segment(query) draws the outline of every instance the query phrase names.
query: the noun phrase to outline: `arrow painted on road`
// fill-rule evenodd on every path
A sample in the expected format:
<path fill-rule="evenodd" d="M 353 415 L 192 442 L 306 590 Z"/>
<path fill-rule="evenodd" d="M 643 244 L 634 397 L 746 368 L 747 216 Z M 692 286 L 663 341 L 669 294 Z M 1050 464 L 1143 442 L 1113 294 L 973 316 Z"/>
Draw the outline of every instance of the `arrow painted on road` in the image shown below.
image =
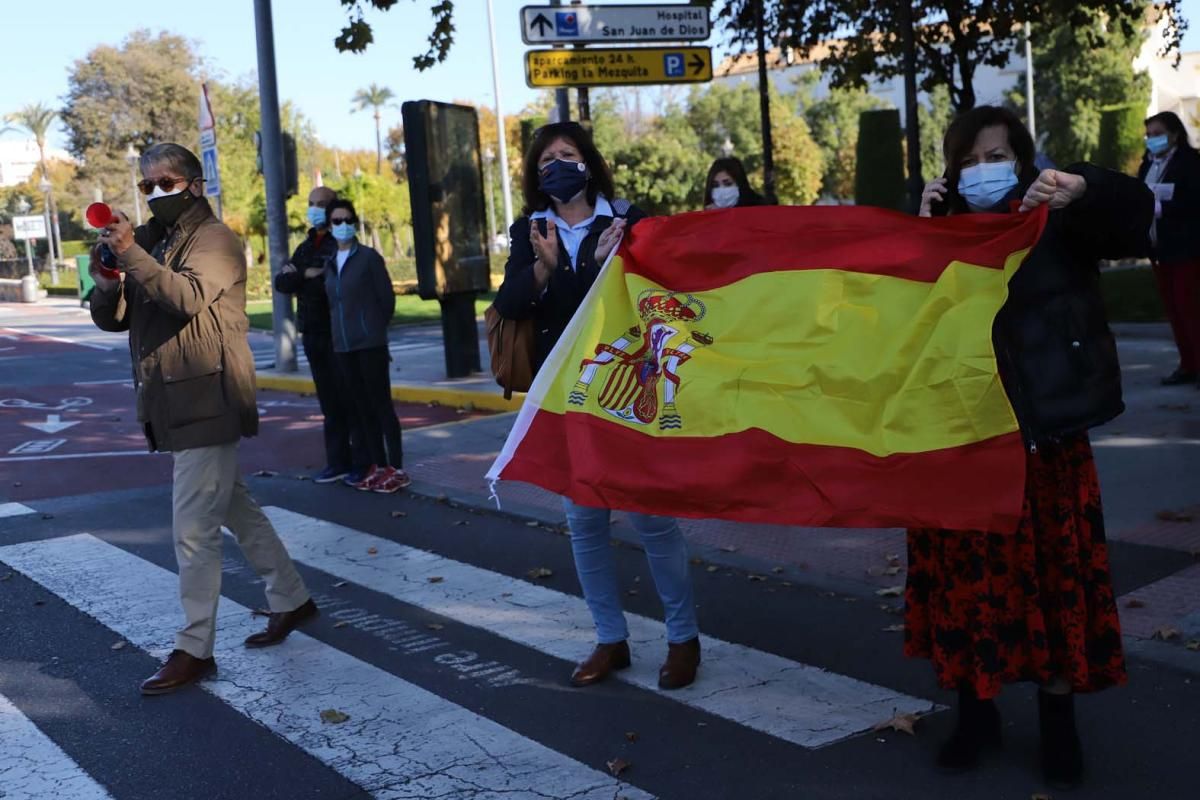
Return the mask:
<path fill-rule="evenodd" d="M 688 64 L 692 69 L 693 74 L 698 75 L 703 71 L 706 62 L 697 54 L 693 54 L 692 58 L 693 60 Z"/>
<path fill-rule="evenodd" d="M 80 423 L 77 421 L 63 422 L 60 415 L 56 414 L 48 414 L 46 422 L 23 422 L 22 424 L 26 426 L 40 431 L 47 434 L 54 434 L 63 431 Z"/>
<path fill-rule="evenodd" d="M 531 21 L 530 26 L 531 30 L 536 29 L 540 35 L 545 36 L 548 29 L 553 28 L 552 24 L 544 14 L 540 13 Z"/>

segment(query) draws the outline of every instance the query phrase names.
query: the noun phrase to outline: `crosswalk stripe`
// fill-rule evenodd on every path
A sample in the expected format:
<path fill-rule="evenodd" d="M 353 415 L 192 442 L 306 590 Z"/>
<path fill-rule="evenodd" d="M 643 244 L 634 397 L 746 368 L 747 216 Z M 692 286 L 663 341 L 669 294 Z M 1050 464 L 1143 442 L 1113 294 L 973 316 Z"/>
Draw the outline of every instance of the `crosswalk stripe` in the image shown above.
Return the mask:
<path fill-rule="evenodd" d="M 0 503 L 0 518 L 12 517 L 36 513 L 35 510 L 23 504 L 15 502 L 9 502 L 5 503 Z"/>
<path fill-rule="evenodd" d="M 27 800 L 111 800 L 111 795 L 21 712 L 8 698 L 0 693 L 0 797 Z"/>
<path fill-rule="evenodd" d="M 586 654 L 594 641 L 592 621 L 583 599 L 278 507 L 265 508 L 294 559 L 338 577 L 565 660 L 578 660 Z M 807 748 L 822 747 L 864 731 L 899 712 L 920 714 L 934 707 L 927 701 L 738 644 L 702 636 L 703 663 L 697 683 L 686 689 L 663 693 L 666 697 Z M 627 614 L 634 664 L 618 678 L 657 693 L 657 669 L 666 649 L 665 626 L 659 621 Z"/>
<path fill-rule="evenodd" d="M 246 607 L 222 597 L 215 654 L 220 670 L 218 677 L 203 684 L 205 689 L 383 800 L 423 797 L 564 797 L 612 800 L 616 796 L 649 800 L 647 794 L 406 681 L 297 631 L 283 647 L 247 651 L 241 640 L 262 627 Z M 0 559 L 144 650 L 165 656 L 179 620 L 176 575 L 88 534 L 0 547 Z M 323 722 L 319 712 L 332 708 L 350 717 L 339 725 Z"/>

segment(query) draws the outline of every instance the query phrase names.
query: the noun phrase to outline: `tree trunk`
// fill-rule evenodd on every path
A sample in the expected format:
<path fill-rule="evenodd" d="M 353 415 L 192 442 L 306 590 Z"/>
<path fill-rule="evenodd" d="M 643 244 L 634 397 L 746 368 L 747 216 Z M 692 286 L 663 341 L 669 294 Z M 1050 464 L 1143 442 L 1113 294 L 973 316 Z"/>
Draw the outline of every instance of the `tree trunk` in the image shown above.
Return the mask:
<path fill-rule="evenodd" d="M 377 108 L 374 115 L 375 120 L 377 147 L 377 175 L 382 175 L 382 155 L 381 132 L 381 116 Z"/>

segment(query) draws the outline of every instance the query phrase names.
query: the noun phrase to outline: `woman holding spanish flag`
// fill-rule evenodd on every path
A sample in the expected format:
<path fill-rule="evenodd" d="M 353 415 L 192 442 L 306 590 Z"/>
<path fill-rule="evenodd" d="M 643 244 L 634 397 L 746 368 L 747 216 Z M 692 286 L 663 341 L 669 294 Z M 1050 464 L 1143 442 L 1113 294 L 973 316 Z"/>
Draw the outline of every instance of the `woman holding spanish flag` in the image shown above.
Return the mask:
<path fill-rule="evenodd" d="M 576 312 L 625 229 L 646 215 L 625 200 L 615 199 L 611 171 L 586 130 L 577 123 L 547 124 L 535 134 L 524 159 L 524 214 L 510 229 L 510 256 L 493 306 L 504 319 L 533 319 L 535 327 L 535 370 L 540 367 Z M 616 564 L 610 540 L 610 509 L 585 506 L 563 497 L 577 573 L 599 640 L 591 655 L 576 667 L 569 681 L 576 687 L 594 684 L 631 665 L 627 623 L 623 614 Z M 693 683 L 701 657 L 687 548 L 677 522 L 671 518 L 629 512 L 628 519 L 641 538 L 658 594 L 664 607 L 668 644 L 667 657 L 660 670 L 658 684 L 663 689 L 678 689 Z"/>
<path fill-rule="evenodd" d="M 1021 521 L 1015 533 L 909 529 L 905 654 L 932 660 L 939 684 L 959 692 L 957 725 L 939 752 L 938 764 L 949 771 L 973 768 L 985 747 L 1000 744 L 1001 723 L 994 700 L 1004 684 L 1021 681 L 1037 682 L 1042 769 L 1049 784 L 1062 788 L 1079 784 L 1083 775 L 1083 757 L 1074 717 L 1073 694 L 1123 684 L 1127 678 L 1107 552 L 1098 481 L 1087 432 L 1123 412 L 1118 356 L 1099 292 L 1098 260 L 1148 254 L 1154 196 L 1136 179 L 1083 163 L 1060 170 L 1036 170 L 1034 141 L 1020 120 L 1006 108 L 978 107 L 955 118 L 943 140 L 946 175 L 927 184 L 919 214 L 1021 213 L 1046 204 L 1050 210 L 1045 232 L 1009 285 L 1009 297 L 996 320 L 992 335 L 1000 372 L 1027 445 L 1026 489 Z"/>

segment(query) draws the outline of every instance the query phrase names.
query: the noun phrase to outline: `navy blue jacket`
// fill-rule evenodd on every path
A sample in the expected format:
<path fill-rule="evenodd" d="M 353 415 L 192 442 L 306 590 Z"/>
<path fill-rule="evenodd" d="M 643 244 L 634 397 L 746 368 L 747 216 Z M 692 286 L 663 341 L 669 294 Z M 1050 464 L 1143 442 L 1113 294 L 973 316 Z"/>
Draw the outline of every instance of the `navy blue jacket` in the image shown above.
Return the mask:
<path fill-rule="evenodd" d="M 328 231 L 317 242 L 316 229 L 310 229 L 307 237 L 294 251 L 291 261 L 297 269 L 292 272 L 279 272 L 274 278 L 274 287 L 276 291 L 297 296 L 297 327 L 302 333 L 327 337 L 331 335 L 329 305 L 325 288 L 325 274 L 311 279 L 304 275 L 305 269 L 323 266 L 336 255 L 337 243 Z"/>
<path fill-rule="evenodd" d="M 395 308 L 395 295 L 390 276 L 381 255 L 375 250 L 356 241 L 340 274 L 337 269 L 336 252 L 329 259 L 325 275 L 325 289 L 329 304 L 334 352 L 349 352 L 377 347 L 386 347 L 388 342 L 388 330 Z"/>

